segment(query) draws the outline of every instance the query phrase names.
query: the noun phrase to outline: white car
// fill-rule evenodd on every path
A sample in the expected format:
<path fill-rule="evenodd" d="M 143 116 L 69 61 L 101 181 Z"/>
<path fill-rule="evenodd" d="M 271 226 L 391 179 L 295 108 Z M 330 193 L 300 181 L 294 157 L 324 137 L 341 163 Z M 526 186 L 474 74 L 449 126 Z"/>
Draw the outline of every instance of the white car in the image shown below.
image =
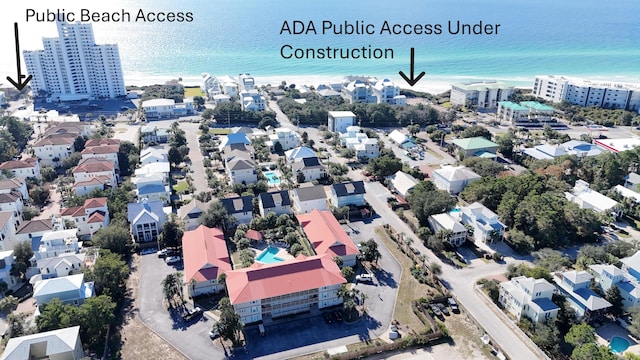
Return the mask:
<path fill-rule="evenodd" d="M 371 274 L 359 274 L 361 275 L 357 275 L 355 279 L 356 279 L 357 282 L 373 282 L 373 275 Z"/>
<path fill-rule="evenodd" d="M 164 257 L 168 255 L 169 254 L 169 250 L 165 248 L 165 249 L 158 250 L 157 253 L 158 257 Z"/>
<path fill-rule="evenodd" d="M 165 262 L 168 264 L 172 264 L 180 262 L 182 260 L 180 256 L 170 256 L 165 258 Z"/>

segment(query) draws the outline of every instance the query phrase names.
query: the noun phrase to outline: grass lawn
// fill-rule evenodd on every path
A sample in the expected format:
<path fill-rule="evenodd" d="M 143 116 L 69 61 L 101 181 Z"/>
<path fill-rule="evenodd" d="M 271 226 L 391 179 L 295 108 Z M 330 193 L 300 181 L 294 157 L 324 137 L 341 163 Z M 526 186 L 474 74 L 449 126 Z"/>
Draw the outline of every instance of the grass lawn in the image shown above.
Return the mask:
<path fill-rule="evenodd" d="M 452 104 L 448 101 L 446 102 L 445 102 L 441 104 L 440 105 L 445 108 L 451 108 Z"/>
<path fill-rule="evenodd" d="M 227 128 L 211 128 L 208 132 L 212 135 L 226 135 L 231 133 L 231 130 Z"/>
<path fill-rule="evenodd" d="M 410 269 L 413 264 L 411 260 L 398 249 L 396 243 L 389 238 L 382 227 L 377 227 L 375 230 L 376 233 L 388 249 L 394 255 L 401 265 L 403 270 L 399 285 L 397 301 L 396 301 L 393 318 L 398 321 L 403 325 L 407 325 L 413 330 L 419 332 L 429 325 L 424 325 L 414 313 L 411 306 L 412 301 L 425 296 L 429 292 L 430 286 L 419 283 L 411 274 Z"/>
<path fill-rule="evenodd" d="M 188 188 L 188 185 L 186 181 L 179 181 L 175 186 L 174 184 L 173 189 L 177 192 L 186 192 Z"/>
<path fill-rule="evenodd" d="M 205 95 L 203 91 L 202 91 L 200 87 L 185 87 L 184 90 L 184 96 L 187 97 L 201 96 L 204 97 Z"/>

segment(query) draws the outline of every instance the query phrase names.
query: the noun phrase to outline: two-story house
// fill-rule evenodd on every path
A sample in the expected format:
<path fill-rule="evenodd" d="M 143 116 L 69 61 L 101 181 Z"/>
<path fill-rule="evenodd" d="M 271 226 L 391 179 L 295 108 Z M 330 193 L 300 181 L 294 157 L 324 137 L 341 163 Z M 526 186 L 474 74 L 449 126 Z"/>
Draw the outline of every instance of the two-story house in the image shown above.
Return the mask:
<path fill-rule="evenodd" d="M 77 229 L 66 229 L 62 230 L 55 230 L 46 232 L 41 236 L 40 243 L 37 250 L 34 253 L 35 259 L 39 260 L 58 256 L 62 254 L 73 253 L 77 253 L 80 249 L 77 236 Z"/>
<path fill-rule="evenodd" d="M 153 202 L 129 203 L 128 206 L 128 220 L 130 224 L 130 229 L 135 241 L 141 243 L 157 242 L 163 226 L 166 221 L 166 215 L 163 210 L 163 203 L 160 201 L 151 201 Z"/>
<path fill-rule="evenodd" d="M 253 196 L 248 195 L 238 197 L 226 198 L 218 199 L 227 211 L 228 215 L 233 216 L 235 219 L 237 224 L 249 224 L 253 217 Z M 235 224 L 227 224 L 231 227 Z"/>
<path fill-rule="evenodd" d="M 297 132 L 291 129 L 287 128 L 275 128 L 273 133 L 269 135 L 269 140 L 265 143 L 272 149 L 270 150 L 275 151 L 276 144 L 280 144 L 283 151 L 285 151 L 300 146 L 300 137 Z"/>
<path fill-rule="evenodd" d="M 53 166 L 55 167 L 59 166 L 61 162 L 70 157 L 74 150 L 73 144 L 77 134 L 62 133 L 60 134 L 54 134 L 46 136 L 36 141 L 33 145 L 33 150 L 35 155 L 39 160 L 41 165 Z"/>
<path fill-rule="evenodd" d="M 384 103 L 394 105 L 406 105 L 406 96 L 400 94 L 400 87 L 395 85 L 393 82 L 388 79 L 382 79 L 375 82 L 372 87 L 372 95 L 376 97 L 378 103 Z"/>
<path fill-rule="evenodd" d="M 59 230 L 55 226 L 51 219 L 33 219 L 35 220 L 25 221 L 19 226 L 16 231 L 16 236 L 19 242 L 29 241 L 32 245 L 32 250 L 37 250 L 40 244 L 41 239 L 44 234 L 53 230 Z"/>
<path fill-rule="evenodd" d="M 71 208 L 61 209 L 61 217 L 66 220 L 72 221 L 78 230 L 78 236 L 92 235 L 101 228 L 108 226 L 110 222 L 109 213 L 107 205 L 107 198 L 91 198 L 86 200 L 82 206 L 73 207 Z"/>
<path fill-rule="evenodd" d="M 589 266 L 589 269 L 599 287 L 605 292 L 614 286 L 618 288 L 620 294 L 623 300 L 623 309 L 627 310 L 631 307 L 640 304 L 640 286 L 634 277 L 614 265 L 593 264 Z"/>
<path fill-rule="evenodd" d="M 330 201 L 332 205 L 336 207 L 351 206 L 361 206 L 365 204 L 364 196 L 366 192 L 363 181 L 352 181 L 350 182 L 339 183 L 331 185 L 331 194 Z"/>
<path fill-rule="evenodd" d="M 460 208 L 462 224 L 470 226 L 473 228 L 473 236 L 476 241 L 482 243 L 490 243 L 502 240 L 506 227 L 507 226 L 500 222 L 498 215 L 478 202 L 475 202 L 470 205 Z"/>
<path fill-rule="evenodd" d="M 315 151 L 310 148 L 305 146 L 300 146 L 302 147 L 297 147 L 289 150 L 285 152 L 285 158 L 288 164 L 292 164 L 301 160 L 305 158 L 310 158 L 317 157 Z"/>
<path fill-rule="evenodd" d="M 117 186 L 118 180 L 115 170 L 115 166 L 113 162 L 104 158 L 98 157 L 95 158 L 92 157 L 86 158 L 80 160 L 77 166 L 73 169 L 72 173 L 76 184 L 88 181 L 96 177 L 109 178 L 109 187 L 114 188 Z"/>
<path fill-rule="evenodd" d="M 195 230 L 201 223 L 200 220 L 201 215 L 208 209 L 208 204 L 200 201 L 196 199 L 192 199 L 188 204 L 184 205 L 178 209 L 178 216 L 182 221 L 185 231 Z"/>
<path fill-rule="evenodd" d="M 569 302 L 576 311 L 576 316 L 585 318 L 588 321 L 597 319 L 606 313 L 607 309 L 613 305 L 590 289 L 591 280 L 594 279 L 592 275 L 585 271 L 569 270 L 571 271 L 557 272 L 553 274 L 553 279 L 560 291 L 568 297 L 571 301 Z"/>
<path fill-rule="evenodd" d="M 337 132 L 344 133 L 348 127 L 353 126 L 356 122 L 356 116 L 353 112 L 349 111 L 328 111 L 328 120 L 327 127 L 330 132 Z"/>
<path fill-rule="evenodd" d="M 0 251 L 12 250 L 18 242 L 16 235 L 16 226 L 13 215 L 13 212 L 9 211 L 0 211 Z"/>
<path fill-rule="evenodd" d="M 261 111 L 265 110 L 265 100 L 263 96 L 255 89 L 240 92 L 240 101 L 244 111 Z"/>
<path fill-rule="evenodd" d="M 307 157 L 299 160 L 291 164 L 291 169 L 294 174 L 302 174 L 302 178 L 297 178 L 297 180 L 305 180 L 299 182 L 309 182 L 327 177 L 327 173 L 326 168 L 322 165 L 317 157 Z"/>
<path fill-rule="evenodd" d="M 136 188 L 135 190 L 137 198 L 139 202 L 144 201 L 150 202 L 151 201 L 162 201 L 165 205 L 169 205 L 171 193 L 168 185 L 164 185 L 164 177 L 160 174 L 150 174 L 149 176 L 137 177 L 132 180 L 135 184 Z"/>
<path fill-rule="evenodd" d="M 0 194 L 8 194 L 16 192 L 19 193 L 23 201 L 30 198 L 28 192 L 27 184 L 25 178 L 10 178 L 6 179 L 0 180 Z"/>
<path fill-rule="evenodd" d="M 11 160 L 4 162 L 0 164 L 0 170 L 10 171 L 14 177 L 21 178 L 41 178 L 40 169 L 40 163 L 37 158 L 27 158 L 22 160 Z"/>
<path fill-rule="evenodd" d="M 300 187 L 291 190 L 290 195 L 293 211 L 297 214 L 301 214 L 308 213 L 315 209 L 322 211 L 327 209 L 327 196 L 325 188 L 323 185 L 318 185 L 314 186 Z"/>
<path fill-rule="evenodd" d="M 551 301 L 555 288 L 551 283 L 544 279 L 536 279 L 523 276 L 519 276 L 500 284 L 498 302 L 519 320 L 524 316 L 530 319 L 533 323 L 543 322 L 550 319 L 556 319 L 560 307 Z"/>
<path fill-rule="evenodd" d="M 140 162 L 141 166 L 159 162 L 164 163 L 168 163 L 168 153 L 166 149 L 162 147 L 146 147 L 141 151 L 140 156 Z"/>
<path fill-rule="evenodd" d="M 444 166 L 440 169 L 437 169 L 432 172 L 432 180 L 434 184 L 438 189 L 448 191 L 449 193 L 454 195 L 460 193 L 468 184 L 481 178 L 481 176 L 464 166 Z"/>
<path fill-rule="evenodd" d="M 83 253 L 75 254 L 77 253 L 64 253 L 66 254 L 61 254 L 55 257 L 47 258 L 38 260 L 36 265 L 40 273 L 39 275 L 42 279 L 46 279 L 58 277 L 62 277 L 79 273 L 83 271 L 85 260 L 85 254 Z"/>
<path fill-rule="evenodd" d="M 14 250 L 13 249 L 9 250 L 4 250 L 0 251 L 0 280 L 7 284 L 9 289 L 14 289 L 22 284 L 19 279 L 11 275 L 11 269 L 13 265 L 14 259 Z"/>
<path fill-rule="evenodd" d="M 265 216 L 269 213 L 274 213 L 277 215 L 287 214 L 291 214 L 291 203 L 288 190 L 284 190 L 272 192 L 260 193 L 258 203 L 261 216 Z"/>
<path fill-rule="evenodd" d="M 85 144 L 85 149 L 83 149 L 81 153 L 82 159 L 96 158 L 101 159 L 106 159 L 116 166 L 115 167 L 116 174 L 120 174 L 120 166 L 118 158 L 119 149 L 119 145 L 100 145 L 88 147 L 87 148 Z"/>
<path fill-rule="evenodd" d="M 10 212 L 13 214 L 14 220 L 18 223 L 22 222 L 23 218 L 24 203 L 21 194 L 15 191 L 8 193 L 0 193 L 0 211 L 6 212 Z"/>
<path fill-rule="evenodd" d="M 224 284 L 218 281 L 221 274 L 232 270 L 231 260 L 229 254 L 222 230 L 215 228 L 210 228 L 200 225 L 194 230 L 186 231 L 182 238 L 182 243 L 184 258 L 184 275 L 190 297 L 206 294 L 213 294 L 224 290 Z"/>
<path fill-rule="evenodd" d="M 255 168 L 256 164 L 252 159 L 239 157 L 233 157 L 232 159 L 226 162 L 225 166 L 226 172 L 229 177 L 231 184 L 239 183 L 243 183 L 248 184 L 257 182 L 257 173 Z"/>
<path fill-rule="evenodd" d="M 451 232 L 451 235 L 449 239 L 449 243 L 453 246 L 458 246 L 462 245 L 466 241 L 467 235 L 467 229 L 455 218 L 451 214 L 447 213 L 443 213 L 439 214 L 435 214 L 428 217 L 428 222 L 434 234 L 441 230 L 447 230 Z"/>

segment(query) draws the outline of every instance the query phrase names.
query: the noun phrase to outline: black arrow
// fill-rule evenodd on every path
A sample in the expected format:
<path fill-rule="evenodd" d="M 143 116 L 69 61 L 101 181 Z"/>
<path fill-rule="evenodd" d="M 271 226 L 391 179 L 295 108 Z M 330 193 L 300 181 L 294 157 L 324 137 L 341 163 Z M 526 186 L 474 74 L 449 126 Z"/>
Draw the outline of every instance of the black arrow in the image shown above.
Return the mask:
<path fill-rule="evenodd" d="M 405 73 L 403 71 L 399 71 L 399 75 L 412 87 L 425 75 L 425 71 L 421 72 L 418 76 L 414 78 L 414 63 L 415 65 L 414 57 L 414 53 L 415 51 L 413 47 L 410 50 L 410 77 L 407 77 Z"/>
<path fill-rule="evenodd" d="M 16 54 L 17 68 L 17 82 L 12 79 L 11 77 L 7 76 L 7 80 L 12 84 L 20 91 L 27 85 L 32 78 L 30 74 L 25 80 L 25 75 L 22 75 L 21 70 L 20 50 L 19 47 L 18 22 L 14 23 L 15 39 Z"/>

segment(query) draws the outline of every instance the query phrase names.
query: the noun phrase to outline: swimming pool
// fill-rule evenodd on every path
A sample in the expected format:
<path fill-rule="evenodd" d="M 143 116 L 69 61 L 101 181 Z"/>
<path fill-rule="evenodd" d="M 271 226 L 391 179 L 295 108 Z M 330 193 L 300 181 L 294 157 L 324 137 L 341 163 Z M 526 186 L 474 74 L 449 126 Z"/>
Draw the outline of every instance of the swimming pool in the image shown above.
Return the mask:
<path fill-rule="evenodd" d="M 267 171 L 263 173 L 267 178 L 268 184 L 271 185 L 276 185 L 280 184 L 281 181 L 278 173 L 274 171 Z"/>
<path fill-rule="evenodd" d="M 266 264 L 271 264 L 284 261 L 284 259 L 279 257 L 275 256 L 279 251 L 279 249 L 275 247 L 270 246 L 257 256 L 256 261 Z"/>
<path fill-rule="evenodd" d="M 611 338 L 609 345 L 610 349 L 611 348 L 612 352 L 616 354 L 620 354 L 629 348 L 630 344 L 627 340 L 621 337 L 615 336 Z"/>

